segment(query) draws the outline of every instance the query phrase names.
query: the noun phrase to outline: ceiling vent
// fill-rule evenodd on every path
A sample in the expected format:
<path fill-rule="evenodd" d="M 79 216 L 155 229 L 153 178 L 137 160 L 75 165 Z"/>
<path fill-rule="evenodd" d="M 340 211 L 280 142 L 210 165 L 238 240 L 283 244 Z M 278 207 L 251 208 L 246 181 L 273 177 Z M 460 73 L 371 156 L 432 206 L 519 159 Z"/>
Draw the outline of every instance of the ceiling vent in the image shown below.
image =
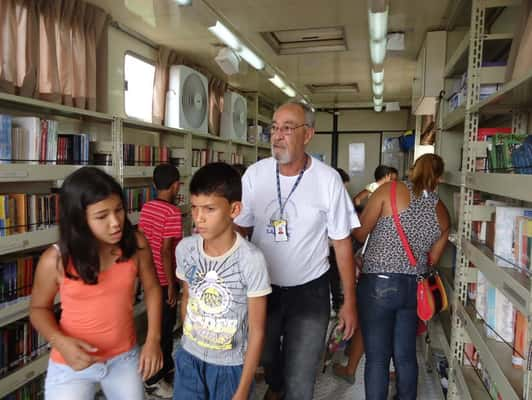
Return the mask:
<path fill-rule="evenodd" d="M 359 93 L 359 88 L 357 83 L 346 83 L 342 84 L 338 83 L 330 83 L 326 84 L 310 84 L 306 85 L 310 92 L 313 93 Z"/>
<path fill-rule="evenodd" d="M 264 32 L 260 33 L 277 54 L 284 55 L 323 52 L 347 51 L 344 27 L 338 25 L 337 27 L 317 28 L 298 29 Z"/>

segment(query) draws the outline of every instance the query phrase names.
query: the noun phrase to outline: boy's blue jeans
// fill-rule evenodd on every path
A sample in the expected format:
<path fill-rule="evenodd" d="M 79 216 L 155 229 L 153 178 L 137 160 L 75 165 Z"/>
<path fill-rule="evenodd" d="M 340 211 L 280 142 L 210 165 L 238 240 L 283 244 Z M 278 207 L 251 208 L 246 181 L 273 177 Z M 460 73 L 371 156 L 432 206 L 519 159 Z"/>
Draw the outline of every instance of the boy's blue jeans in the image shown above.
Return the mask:
<path fill-rule="evenodd" d="M 305 284 L 294 287 L 281 287 L 272 285 L 272 292 L 268 297 L 266 337 L 262 358 L 266 381 L 272 390 L 276 392 L 284 392 L 283 400 L 311 400 L 313 396 L 315 380 L 325 346 L 326 335 L 330 312 L 329 278 L 327 272 L 319 278 Z"/>
<path fill-rule="evenodd" d="M 417 306 L 416 290 L 417 286 L 416 276 L 403 274 L 363 274 L 357 284 L 357 298 L 359 321 L 362 331 L 366 356 L 365 375 L 365 395 L 367 400 L 386 400 L 388 396 L 389 372 L 390 359 L 393 355 L 397 379 L 397 399 L 402 400 L 415 400 L 417 395 L 417 380 L 418 370 L 416 354 Z"/>
<path fill-rule="evenodd" d="M 243 366 L 221 366 L 208 363 L 195 357 L 180 347 L 179 347 L 175 355 L 175 368 L 174 391 L 173 400 L 231 400 L 238 387 L 242 373 Z"/>

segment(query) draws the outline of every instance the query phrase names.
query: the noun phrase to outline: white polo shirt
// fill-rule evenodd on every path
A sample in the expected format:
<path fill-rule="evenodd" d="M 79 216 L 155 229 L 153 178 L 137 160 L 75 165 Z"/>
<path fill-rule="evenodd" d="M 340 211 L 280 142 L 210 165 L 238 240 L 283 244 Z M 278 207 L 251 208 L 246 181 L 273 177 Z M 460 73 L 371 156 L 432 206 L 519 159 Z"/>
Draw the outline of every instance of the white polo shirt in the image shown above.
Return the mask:
<path fill-rule="evenodd" d="M 280 218 L 276 176 L 276 160 L 270 157 L 262 160 L 250 166 L 242 178 L 243 190 L 243 208 L 241 213 L 235 220 L 236 224 L 245 227 L 254 227 L 251 240 L 261 249 L 266 258 L 272 284 L 283 286 L 294 286 L 304 284 L 321 276 L 329 269 L 328 256 L 329 252 L 328 239 L 339 240 L 348 237 L 352 229 L 360 226 L 354 207 L 337 171 L 317 159 L 313 158 L 294 191 L 285 205 L 283 219 L 287 220 L 288 242 L 278 242 L 274 241 L 274 229 L 271 222 Z M 281 198 L 284 203 L 298 177 L 280 175 Z"/>

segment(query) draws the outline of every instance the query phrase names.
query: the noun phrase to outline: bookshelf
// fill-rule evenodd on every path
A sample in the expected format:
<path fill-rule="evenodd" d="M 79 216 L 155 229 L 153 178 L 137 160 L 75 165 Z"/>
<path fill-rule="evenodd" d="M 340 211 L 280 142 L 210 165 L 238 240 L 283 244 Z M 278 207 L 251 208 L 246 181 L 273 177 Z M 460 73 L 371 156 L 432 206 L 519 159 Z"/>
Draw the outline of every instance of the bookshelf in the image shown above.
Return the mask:
<path fill-rule="evenodd" d="M 16 116 L 33 116 L 58 121 L 58 134 L 71 131 L 84 132 L 90 140 L 91 161 L 95 152 L 106 155 L 109 165 L 95 165 L 114 177 L 124 187 L 139 188 L 150 187 L 154 168 L 159 159 L 155 158 L 128 161 L 124 144 L 132 145 L 152 155 L 156 153 L 150 149 L 168 148 L 168 160 L 177 165 L 181 175 L 180 207 L 184 217 L 183 226 L 187 235 L 191 228 L 188 185 L 193 174 L 201 165 L 193 166 L 193 148 L 220 153 L 223 161 L 230 162 L 231 153 L 242 154 L 242 162 L 248 165 L 256 161 L 258 157 L 269 156 L 269 144 L 253 144 L 246 142 L 225 139 L 217 136 L 173 128 L 86 110 L 8 94 L 0 93 L 0 114 Z M 64 179 L 75 170 L 81 167 L 80 163 L 73 164 L 12 162 L 0 164 L 0 181 L 3 193 L 48 193 L 59 187 Z M 50 225 L 37 230 L 0 237 L 0 256 L 7 257 L 41 249 L 57 241 L 59 234 L 57 225 Z M 45 372 L 48 359 L 48 351 L 27 364 L 0 379 L 0 397 L 6 396 Z M 28 316 L 30 296 L 27 296 L 0 307 L 0 327 L 13 323 Z M 135 306 L 134 314 L 137 319 L 142 318 L 146 310 L 143 302 Z M 132 210 L 127 216 L 133 224 L 138 223 L 139 210 Z M 214 159 L 207 157 L 204 164 Z M 86 160 L 85 165 L 91 164 Z"/>
<path fill-rule="evenodd" d="M 532 70 L 516 80 L 504 83 L 505 66 L 486 63 L 494 53 L 501 54 L 500 49 L 510 47 L 513 36 L 513 26 L 500 25 L 497 31 L 490 31 L 487 22 L 494 15 L 501 15 L 505 10 L 514 9 L 521 3 L 511 0 L 472 0 L 469 28 L 449 32 L 448 42 L 453 47 L 447 49 L 448 56 L 444 74 L 446 91 L 450 94 L 460 78 L 464 89 L 464 102 L 453 110 L 446 106 L 450 96 L 441 103 L 437 152 L 445 159 L 447 172 L 443 176 L 440 194 L 450 210 L 452 198 L 459 195 L 456 217 L 453 221 L 453 234 L 441 267 L 443 279 L 448 291 L 452 312 L 449 323 L 443 323 L 444 316 L 440 318 L 444 332 L 435 332 L 434 336 L 440 338 L 438 345 L 447 349 L 441 338 L 448 338 L 449 386 L 447 398 L 451 400 L 500 398 L 516 400 L 532 398 L 532 374 L 528 367 L 520 368 L 513 365 L 514 344 L 495 339 L 491 323 L 478 311 L 476 302 L 469 292 L 473 286 L 478 289 L 477 280 L 480 272 L 490 286 L 496 289 L 515 310 L 524 315 L 528 321 L 528 335 L 525 346 L 525 365 L 532 336 L 532 295 L 530 275 L 511 265 L 504 265 L 500 256 L 484 243 L 478 242 L 473 231 L 475 223 L 491 221 L 496 207 L 479 205 L 478 199 L 504 200 L 510 206 L 529 206 L 532 201 L 532 176 L 510 173 L 476 171 L 478 158 L 485 156 L 488 144 L 477 140 L 478 128 L 512 126 L 512 133 L 527 133 L 528 114 L 532 106 Z M 474 345 L 480 361 L 479 365 L 468 365 L 465 352 L 468 344 Z M 482 85 L 497 85 L 494 93 L 487 95 L 481 92 Z M 455 271 L 450 268 L 450 253 L 454 253 Z"/>

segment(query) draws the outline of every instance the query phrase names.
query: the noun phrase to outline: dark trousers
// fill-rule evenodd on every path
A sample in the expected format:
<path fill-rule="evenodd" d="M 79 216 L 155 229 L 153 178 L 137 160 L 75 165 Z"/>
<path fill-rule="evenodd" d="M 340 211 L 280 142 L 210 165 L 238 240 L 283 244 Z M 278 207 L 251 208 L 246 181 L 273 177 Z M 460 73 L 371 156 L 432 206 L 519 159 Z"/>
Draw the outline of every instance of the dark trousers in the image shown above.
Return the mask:
<path fill-rule="evenodd" d="M 156 383 L 174 369 L 173 352 L 173 329 L 176 323 L 177 317 L 177 306 L 172 307 L 167 303 L 168 297 L 168 286 L 162 286 L 162 315 L 161 338 L 161 349 L 163 357 L 163 368 L 152 377 L 146 381 L 147 385 L 151 385 Z"/>
<path fill-rule="evenodd" d="M 410 274 L 386 274 L 363 274 L 358 282 L 357 291 L 357 300 L 359 317 L 366 355 L 365 376 L 365 394 L 367 400 L 384 400 L 388 399 L 389 369 L 390 360 L 393 355 L 397 379 L 397 400 L 415 400 L 417 395 L 417 384 L 418 368 L 416 354 L 417 307 L 416 290 L 416 277 Z"/>
<path fill-rule="evenodd" d="M 329 285 L 328 273 L 319 278 L 303 285 L 292 287 L 281 287 L 272 285 L 272 292 L 268 297 L 268 303 L 266 337 L 262 361 L 265 371 L 265 378 L 271 389 L 276 392 L 284 392 L 283 400 L 312 400 L 316 376 L 325 346 L 325 341 L 330 312 Z"/>

